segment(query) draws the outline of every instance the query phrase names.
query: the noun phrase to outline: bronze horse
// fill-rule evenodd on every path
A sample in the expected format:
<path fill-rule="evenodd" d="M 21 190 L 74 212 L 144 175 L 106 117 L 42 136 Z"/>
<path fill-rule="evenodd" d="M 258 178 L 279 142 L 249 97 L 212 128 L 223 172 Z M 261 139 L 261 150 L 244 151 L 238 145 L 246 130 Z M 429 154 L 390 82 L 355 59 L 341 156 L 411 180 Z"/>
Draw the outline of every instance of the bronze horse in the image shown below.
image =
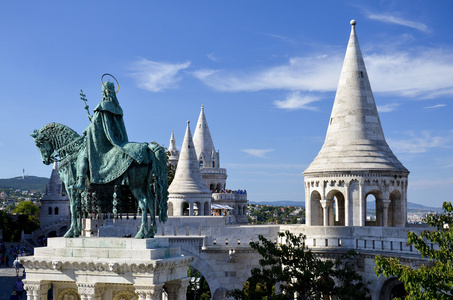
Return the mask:
<path fill-rule="evenodd" d="M 165 222 L 167 218 L 167 209 L 168 187 L 166 163 L 166 155 L 164 149 L 158 145 L 144 143 L 148 146 L 147 151 L 149 163 L 140 164 L 133 162 L 123 174 L 119 178 L 119 182 L 128 186 L 142 213 L 142 220 L 140 228 L 135 238 L 152 238 L 157 230 L 156 217 L 154 216 L 158 213 L 160 222 Z M 77 179 L 77 159 L 86 145 L 84 135 L 80 135 L 69 127 L 65 125 L 57 123 L 50 123 L 35 131 L 31 135 L 34 139 L 35 143 L 39 150 L 44 164 L 48 165 L 58 160 L 60 161 L 59 168 L 59 174 L 66 188 L 70 201 L 71 223 L 70 229 L 66 232 L 65 237 L 78 237 L 82 232 L 82 216 L 83 218 L 81 192 L 73 188 Z M 148 227 L 148 212 L 151 220 L 150 228 Z M 155 198 L 151 189 L 153 183 Z"/>

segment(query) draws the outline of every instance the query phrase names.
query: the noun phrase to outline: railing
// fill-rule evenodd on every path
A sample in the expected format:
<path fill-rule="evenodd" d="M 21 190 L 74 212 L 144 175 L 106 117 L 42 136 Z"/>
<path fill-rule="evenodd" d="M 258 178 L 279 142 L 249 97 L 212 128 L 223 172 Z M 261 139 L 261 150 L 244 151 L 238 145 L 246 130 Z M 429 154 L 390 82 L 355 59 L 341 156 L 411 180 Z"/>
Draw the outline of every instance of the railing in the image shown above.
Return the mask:
<path fill-rule="evenodd" d="M 202 168 L 200 169 L 202 174 L 210 174 L 223 175 L 227 175 L 227 173 L 226 169 L 222 168 Z"/>

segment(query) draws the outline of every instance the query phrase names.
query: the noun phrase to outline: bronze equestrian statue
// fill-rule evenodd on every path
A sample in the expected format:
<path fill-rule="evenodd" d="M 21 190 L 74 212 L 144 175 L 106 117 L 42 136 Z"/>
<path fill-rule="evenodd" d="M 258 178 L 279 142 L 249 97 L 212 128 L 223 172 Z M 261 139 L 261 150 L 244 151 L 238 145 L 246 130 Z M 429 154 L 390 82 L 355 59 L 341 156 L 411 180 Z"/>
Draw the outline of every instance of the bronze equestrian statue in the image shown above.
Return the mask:
<path fill-rule="evenodd" d="M 34 139 L 43 159 L 43 163 L 48 164 L 59 161 L 59 174 L 65 186 L 70 200 L 71 222 L 70 229 L 66 232 L 65 237 L 78 237 L 82 232 L 82 216 L 96 212 L 97 217 L 111 208 L 115 218 L 122 212 L 131 212 L 131 207 L 127 205 L 127 197 L 121 197 L 129 192 L 138 204 L 142 215 L 142 222 L 136 238 L 152 238 L 157 230 L 156 215 L 158 213 L 160 222 L 165 222 L 167 218 L 168 183 L 167 178 L 167 160 L 165 150 L 159 145 L 129 142 L 123 119 L 123 112 L 116 96 L 115 86 L 112 82 L 102 83 L 103 99 L 94 110 L 93 116 L 89 116 L 91 123 L 81 135 L 65 125 L 54 123 L 47 124 L 39 130 L 35 130 L 31 135 Z M 107 201 L 98 198 L 106 189 L 110 191 L 107 196 Z M 151 223 L 148 228 L 148 212 L 150 217 Z"/>

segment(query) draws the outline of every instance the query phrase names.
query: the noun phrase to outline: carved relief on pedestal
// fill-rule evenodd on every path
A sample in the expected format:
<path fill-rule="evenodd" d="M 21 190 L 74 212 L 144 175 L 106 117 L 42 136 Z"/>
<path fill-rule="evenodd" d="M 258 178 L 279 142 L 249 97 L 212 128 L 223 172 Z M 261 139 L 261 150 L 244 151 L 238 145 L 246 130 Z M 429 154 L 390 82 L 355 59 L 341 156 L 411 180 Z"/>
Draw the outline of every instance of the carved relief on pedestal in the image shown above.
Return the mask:
<path fill-rule="evenodd" d="M 79 300 L 81 299 L 79 294 L 78 293 L 77 289 L 73 288 L 66 288 L 59 293 L 57 300 Z"/>
<path fill-rule="evenodd" d="M 113 300 L 138 300 L 138 296 L 134 293 L 130 291 L 120 291 L 114 295 Z"/>

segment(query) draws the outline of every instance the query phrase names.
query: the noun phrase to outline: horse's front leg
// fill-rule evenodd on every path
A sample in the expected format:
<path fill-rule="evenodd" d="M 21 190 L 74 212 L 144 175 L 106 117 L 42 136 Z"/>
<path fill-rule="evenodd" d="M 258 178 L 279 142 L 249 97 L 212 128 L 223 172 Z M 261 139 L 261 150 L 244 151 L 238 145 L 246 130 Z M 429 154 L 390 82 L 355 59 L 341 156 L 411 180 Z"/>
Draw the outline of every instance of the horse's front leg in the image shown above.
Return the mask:
<path fill-rule="evenodd" d="M 152 194 L 150 189 L 148 185 L 146 192 L 147 197 L 146 199 L 147 203 L 150 213 L 150 219 L 151 225 L 150 223 L 150 228 L 146 237 L 149 238 L 153 238 L 156 232 L 157 232 L 157 228 L 156 217 L 155 208 L 156 202 L 155 204 L 155 199 Z"/>
<path fill-rule="evenodd" d="M 142 219 L 141 223 L 140 228 L 135 237 L 136 238 L 146 238 L 148 233 L 148 223 L 147 216 L 148 208 L 146 204 L 146 198 L 140 187 L 133 187 L 135 188 L 131 188 L 131 191 L 134 196 L 138 202 L 138 204 L 142 212 Z"/>
<path fill-rule="evenodd" d="M 76 197 L 77 197 L 75 192 L 70 190 L 69 192 L 68 190 L 68 195 L 70 204 L 71 222 L 69 230 L 63 236 L 69 238 L 74 237 L 78 237 L 80 234 L 80 232 L 77 227 L 78 227 L 78 214 L 76 202 Z"/>

